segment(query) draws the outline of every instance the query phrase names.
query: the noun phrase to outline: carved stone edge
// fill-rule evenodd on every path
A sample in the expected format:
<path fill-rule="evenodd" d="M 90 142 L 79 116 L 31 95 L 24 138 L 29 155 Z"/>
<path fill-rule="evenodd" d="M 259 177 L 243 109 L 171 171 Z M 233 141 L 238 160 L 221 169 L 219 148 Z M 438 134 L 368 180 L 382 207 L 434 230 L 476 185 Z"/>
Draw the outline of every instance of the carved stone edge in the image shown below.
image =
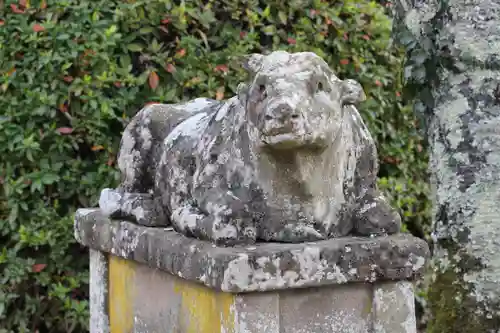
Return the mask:
<path fill-rule="evenodd" d="M 102 215 L 99 209 L 79 209 L 75 216 L 75 238 L 81 244 L 93 249 L 138 262 L 220 291 L 237 293 L 289 289 L 362 282 L 413 280 L 420 278 L 424 271 L 426 262 L 429 257 L 429 248 L 425 241 L 407 234 L 403 234 L 374 238 L 349 237 L 297 244 L 273 243 L 259 243 L 252 246 L 218 247 L 209 242 L 183 236 L 169 228 L 158 228 L 146 227 L 123 221 L 112 221 Z"/>

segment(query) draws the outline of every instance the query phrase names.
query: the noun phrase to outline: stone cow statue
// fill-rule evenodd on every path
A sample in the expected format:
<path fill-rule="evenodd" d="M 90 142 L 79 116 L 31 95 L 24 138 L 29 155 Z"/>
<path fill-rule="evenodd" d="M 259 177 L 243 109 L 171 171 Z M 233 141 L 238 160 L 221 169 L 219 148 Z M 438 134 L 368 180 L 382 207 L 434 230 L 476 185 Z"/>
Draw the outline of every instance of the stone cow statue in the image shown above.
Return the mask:
<path fill-rule="evenodd" d="M 110 217 L 130 220 L 146 226 L 171 226 L 180 233 L 222 245 L 247 244 L 258 241 L 305 242 L 355 234 L 364 236 L 396 233 L 400 230 L 401 218 L 376 188 L 378 161 L 374 141 L 354 105 L 366 99 L 362 87 L 354 80 L 339 80 L 322 58 L 311 52 L 292 53 L 277 51 L 267 55 L 253 54 L 248 57 L 245 66 L 250 74 L 249 82 L 239 85 L 237 95 L 225 101 L 199 98 L 183 104 L 153 104 L 142 109 L 127 126 L 123 135 L 118 161 L 123 180 L 117 190 L 103 189 L 99 203 L 102 213 Z"/>

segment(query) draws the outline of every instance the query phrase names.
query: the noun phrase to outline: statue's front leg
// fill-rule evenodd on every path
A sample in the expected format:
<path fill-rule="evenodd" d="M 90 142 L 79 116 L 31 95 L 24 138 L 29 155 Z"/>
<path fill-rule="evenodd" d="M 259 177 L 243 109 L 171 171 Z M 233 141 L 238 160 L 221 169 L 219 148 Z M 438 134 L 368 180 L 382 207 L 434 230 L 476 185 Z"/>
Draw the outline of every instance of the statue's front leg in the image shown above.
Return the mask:
<path fill-rule="evenodd" d="M 122 190 L 107 189 L 102 190 L 99 202 L 99 206 L 102 213 L 112 219 L 121 219 L 131 221 L 144 226 L 163 226 L 168 225 L 168 221 L 162 215 L 158 213 L 153 195 L 148 193 L 129 193 Z"/>
<path fill-rule="evenodd" d="M 186 200 L 180 200 L 178 205 L 172 212 L 170 219 L 178 231 L 188 236 L 193 236 L 197 238 L 211 241 L 218 245 L 230 246 L 238 244 L 250 244 L 255 243 L 257 235 L 255 221 L 245 205 L 234 195 L 228 191 L 211 196 L 211 200 L 202 205 L 201 207 Z M 211 189 L 214 192 L 218 189 Z"/>
<path fill-rule="evenodd" d="M 354 233 L 363 236 L 377 236 L 387 234 L 393 234 L 399 232 L 401 228 L 401 218 L 399 214 L 395 209 L 391 207 L 386 198 L 377 189 L 371 189 L 361 198 L 360 198 L 356 204 L 352 215 L 354 228 Z"/>

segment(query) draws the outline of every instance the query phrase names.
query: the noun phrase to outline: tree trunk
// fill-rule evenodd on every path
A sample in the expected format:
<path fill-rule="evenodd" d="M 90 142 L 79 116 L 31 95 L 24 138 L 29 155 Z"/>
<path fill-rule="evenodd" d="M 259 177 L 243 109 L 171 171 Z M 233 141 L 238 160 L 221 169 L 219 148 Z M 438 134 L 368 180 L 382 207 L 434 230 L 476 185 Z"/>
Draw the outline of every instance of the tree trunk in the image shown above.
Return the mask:
<path fill-rule="evenodd" d="M 430 318 L 427 331 L 431 333 L 461 332 L 466 333 L 498 332 L 500 328 L 500 0 L 443 0 L 412 2 L 398 0 L 394 5 L 394 37 L 408 51 L 405 67 L 406 88 L 417 100 L 415 107 L 425 120 L 431 152 L 430 171 L 433 188 L 433 255 L 432 280 L 428 296 Z"/>

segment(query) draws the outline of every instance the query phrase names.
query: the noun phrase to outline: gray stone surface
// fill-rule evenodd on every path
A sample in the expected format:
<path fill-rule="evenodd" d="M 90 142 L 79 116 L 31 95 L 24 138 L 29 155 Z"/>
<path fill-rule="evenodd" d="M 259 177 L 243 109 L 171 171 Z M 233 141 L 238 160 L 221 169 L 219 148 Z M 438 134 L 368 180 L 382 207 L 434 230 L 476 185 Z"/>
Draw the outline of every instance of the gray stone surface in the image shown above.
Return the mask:
<path fill-rule="evenodd" d="M 90 290 L 89 300 L 90 308 L 90 332 L 109 333 L 108 295 L 108 259 L 106 254 L 100 251 L 91 249 L 89 259 L 90 274 L 89 278 Z"/>
<path fill-rule="evenodd" d="M 111 221 L 101 213 L 99 209 L 79 209 L 75 217 L 75 236 L 80 243 L 94 249 L 146 264 L 177 276 L 203 284 L 209 287 L 228 292 L 246 292 L 311 287 L 325 285 L 392 280 L 410 280 L 420 276 L 429 253 L 428 245 L 422 240 L 406 234 L 369 238 L 365 237 L 346 237 L 298 244 L 262 242 L 251 246 L 218 247 L 210 242 L 184 236 L 170 228 L 147 227 L 124 221 Z"/>
<path fill-rule="evenodd" d="M 279 298 L 280 304 L 280 315 L 283 329 L 277 332 L 290 333 L 324 333 L 328 332 L 357 333 L 372 333 L 372 297 L 373 289 L 371 285 L 367 284 L 352 284 L 347 286 L 305 289 L 300 291 L 288 292 L 282 293 Z"/>
<path fill-rule="evenodd" d="M 394 37 L 405 47 L 407 54 L 404 71 L 408 84 L 407 91 L 416 93 L 415 104 L 426 119 L 429 143 L 430 181 L 432 185 L 433 213 L 432 231 L 434 268 L 429 283 L 428 304 L 434 313 L 429 313 L 429 331 L 433 333 L 448 331 L 467 333 L 500 333 L 500 207 L 499 203 L 500 183 L 500 0 L 436 0 L 432 1 L 416 0 L 398 0 L 394 4 Z"/>
<path fill-rule="evenodd" d="M 394 332 L 417 333 L 417 328 L 415 314 L 415 310 L 414 287 L 411 282 L 405 281 L 399 281 L 394 283 L 382 283 L 378 284 L 374 287 L 373 298 L 373 312 L 374 316 L 373 333 L 390 333 Z"/>
<path fill-rule="evenodd" d="M 99 204 L 104 214 L 150 226 L 172 226 L 181 234 L 228 245 L 265 241 L 300 242 L 326 239 L 354 234 L 366 236 L 397 233 L 400 229 L 401 218 L 376 188 L 376 177 L 378 170 L 377 151 L 373 139 L 354 105 L 366 99 L 362 87 L 354 80 L 340 80 L 320 57 L 311 52 L 293 53 L 278 51 L 265 56 L 258 54 L 250 55 L 245 65 L 250 74 L 248 82 L 241 84 L 237 95 L 223 102 L 200 98 L 183 104 L 153 104 L 141 110 L 132 120 L 123 134 L 118 162 L 122 175 L 122 182 L 118 189 L 104 189 Z"/>

